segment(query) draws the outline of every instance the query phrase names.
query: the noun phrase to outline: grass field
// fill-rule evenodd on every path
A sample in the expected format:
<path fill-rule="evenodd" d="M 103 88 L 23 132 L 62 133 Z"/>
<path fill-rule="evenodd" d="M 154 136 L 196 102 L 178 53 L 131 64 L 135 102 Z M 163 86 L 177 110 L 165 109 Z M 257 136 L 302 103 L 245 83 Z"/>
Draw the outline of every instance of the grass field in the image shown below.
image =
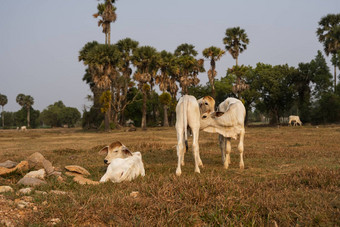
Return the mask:
<path fill-rule="evenodd" d="M 218 143 L 217 135 L 201 132 L 199 141 L 201 158 L 204 165 L 200 174 L 195 174 L 191 148 L 185 157 L 186 164 L 182 169 L 182 177 L 176 177 L 175 173 L 177 162 L 176 147 L 176 133 L 174 128 L 150 128 L 146 131 L 126 132 L 122 130 L 109 133 L 84 132 L 79 129 L 30 130 L 26 133 L 13 130 L 0 131 L 0 163 L 9 159 L 19 162 L 35 152 L 40 152 L 57 167 L 61 169 L 66 165 L 72 164 L 82 166 L 91 172 L 90 179 L 98 181 L 105 171 L 103 157 L 96 154 L 100 148 L 116 140 L 120 141 L 133 151 L 141 151 L 147 176 L 132 181 L 117 184 L 109 183 L 97 185 L 80 185 L 73 182 L 71 177 L 64 176 L 65 182 L 61 183 L 52 178 L 47 178 L 48 184 L 35 189 L 42 191 L 59 190 L 70 192 L 65 195 L 50 194 L 45 195 L 34 193 L 32 195 L 36 209 L 26 210 L 23 219 L 18 221 L 23 225 L 44 226 L 51 218 L 60 218 L 59 225 L 94 225 L 99 226 L 112 225 L 193 226 L 222 225 L 265 226 L 285 226 L 304 225 L 340 226 L 340 125 L 335 126 L 303 127 L 250 127 L 246 129 L 244 158 L 245 170 L 239 170 L 239 157 L 236 147 L 238 142 L 232 141 L 231 165 L 228 170 L 223 169 Z M 0 185 L 10 185 L 17 191 L 20 187 L 15 184 L 21 177 L 18 173 L 0 179 Z M 12 200 L 22 197 L 14 193 L 4 193 L 5 198 Z M 139 191 L 137 199 L 130 196 L 131 191 Z"/>

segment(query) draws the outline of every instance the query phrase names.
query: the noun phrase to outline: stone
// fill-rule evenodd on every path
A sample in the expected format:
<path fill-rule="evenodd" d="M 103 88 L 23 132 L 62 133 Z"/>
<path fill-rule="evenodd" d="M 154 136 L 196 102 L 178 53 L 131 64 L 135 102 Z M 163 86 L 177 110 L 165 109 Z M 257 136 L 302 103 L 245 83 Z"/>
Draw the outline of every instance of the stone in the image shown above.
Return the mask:
<path fill-rule="evenodd" d="M 51 162 L 45 159 L 42 163 L 47 175 L 49 176 L 50 175 L 54 172 L 55 168 L 53 167 Z"/>
<path fill-rule="evenodd" d="M 38 152 L 36 152 L 34 153 L 27 158 L 28 164 L 29 162 L 29 166 L 30 170 L 32 168 L 37 168 L 39 169 L 44 167 L 43 165 L 43 161 L 45 160 L 44 156 L 40 153 Z"/>
<path fill-rule="evenodd" d="M 33 171 L 32 171 L 26 174 L 24 177 L 28 177 L 35 178 L 39 179 L 44 180 L 45 175 L 46 173 L 44 169 L 39 169 L 41 170 Z"/>
<path fill-rule="evenodd" d="M 0 163 L 0 167 L 11 168 L 15 167 L 15 165 L 16 167 L 18 163 L 10 160 L 8 160 L 2 163 Z"/>
<path fill-rule="evenodd" d="M 75 172 L 80 174 L 88 176 L 89 175 L 91 175 L 86 169 L 80 166 L 74 165 L 67 165 L 69 166 L 65 166 L 65 169 L 71 172 Z"/>
<path fill-rule="evenodd" d="M 82 185 L 87 185 L 85 184 L 94 185 L 98 185 L 99 183 L 98 181 L 94 181 L 83 177 L 84 176 L 76 176 L 72 179 L 76 182 Z"/>
<path fill-rule="evenodd" d="M 50 192 L 54 194 L 61 195 L 66 195 L 67 193 L 68 192 L 57 190 L 51 190 Z"/>
<path fill-rule="evenodd" d="M 134 191 L 130 193 L 130 196 L 134 198 L 137 198 L 139 196 L 139 192 L 138 191 Z"/>
<path fill-rule="evenodd" d="M 0 193 L 9 192 L 13 192 L 13 188 L 9 186 L 0 186 Z"/>
<path fill-rule="evenodd" d="M 21 161 L 19 164 L 14 167 L 9 169 L 4 167 L 0 167 L 0 176 L 2 175 L 6 175 L 12 173 L 16 171 L 18 171 L 22 173 L 28 170 L 29 169 L 29 165 L 27 161 Z"/>
<path fill-rule="evenodd" d="M 24 195 L 31 194 L 32 190 L 32 188 L 28 187 L 30 188 L 24 188 L 19 190 L 20 195 L 21 194 L 26 194 Z"/>
<path fill-rule="evenodd" d="M 35 193 L 38 194 L 43 195 L 47 195 L 47 192 L 43 191 L 35 190 Z"/>
<path fill-rule="evenodd" d="M 21 179 L 20 179 L 17 184 L 19 184 L 27 186 L 38 186 L 44 184 L 45 184 L 47 183 L 43 180 L 37 178 L 25 177 Z"/>
<path fill-rule="evenodd" d="M 83 176 L 81 174 L 73 172 L 66 171 L 65 174 L 65 175 L 73 177 L 79 176 Z"/>

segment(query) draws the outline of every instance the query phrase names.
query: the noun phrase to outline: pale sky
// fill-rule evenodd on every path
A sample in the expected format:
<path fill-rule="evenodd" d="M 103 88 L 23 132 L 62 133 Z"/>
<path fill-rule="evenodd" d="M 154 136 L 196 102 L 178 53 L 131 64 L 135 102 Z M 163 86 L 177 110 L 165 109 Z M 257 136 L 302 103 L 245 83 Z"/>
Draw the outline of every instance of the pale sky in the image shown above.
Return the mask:
<path fill-rule="evenodd" d="M 224 49 L 223 40 L 227 28 L 239 26 L 245 30 L 250 40 L 247 50 L 240 55 L 239 64 L 254 66 L 259 62 L 275 65 L 284 64 L 295 67 L 301 62 L 310 62 L 316 55 L 318 50 L 323 50 L 315 34 L 320 18 L 330 13 L 335 14 L 339 13 L 340 7 L 340 0 L 233 0 L 171 0 L 118 0 L 116 4 L 118 19 L 112 26 L 111 43 L 127 37 L 139 41 L 140 45 L 149 45 L 154 47 L 159 51 L 166 50 L 172 52 L 181 44 L 186 43 L 193 44 L 201 57 L 203 49 L 213 45 Z M 88 42 L 95 40 L 104 43 L 104 36 L 97 24 L 97 20 L 91 16 L 96 12 L 97 0 L 60 0 L 56 1 L 48 0 L 1 0 L 0 17 L 0 93 L 8 96 L 8 103 L 5 107 L 5 111 L 16 111 L 21 108 L 15 101 L 17 94 L 22 93 L 33 96 L 35 102 L 33 108 L 41 111 L 58 100 L 62 100 L 66 106 L 76 107 L 81 111 L 84 105 L 89 105 L 85 98 L 91 92 L 88 85 L 82 81 L 85 67 L 78 59 L 79 50 Z M 217 78 L 225 77 L 226 70 L 236 63 L 227 52 L 221 60 L 217 62 Z M 202 84 L 206 84 L 208 76 L 204 73 L 199 75 Z M 209 61 L 206 61 L 205 68 L 209 70 Z"/>

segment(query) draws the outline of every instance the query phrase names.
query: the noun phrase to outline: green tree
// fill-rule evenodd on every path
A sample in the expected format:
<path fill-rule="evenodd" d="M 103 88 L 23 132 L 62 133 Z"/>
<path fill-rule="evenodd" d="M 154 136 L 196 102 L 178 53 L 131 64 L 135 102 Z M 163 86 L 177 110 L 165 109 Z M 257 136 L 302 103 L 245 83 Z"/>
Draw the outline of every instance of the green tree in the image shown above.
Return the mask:
<path fill-rule="evenodd" d="M 152 81 L 154 75 L 157 70 L 157 63 L 159 60 L 159 55 L 156 50 L 156 49 L 150 46 L 143 46 L 134 50 L 133 55 L 132 61 L 134 65 L 137 69 L 134 75 L 134 79 L 139 82 L 138 87 L 143 95 L 142 119 L 141 127 L 145 131 L 147 127 L 146 123 L 147 101 L 147 95 L 151 88 L 150 85 Z"/>
<path fill-rule="evenodd" d="M 5 123 L 4 108 L 4 107 L 8 102 L 7 96 L 0 93 L 0 104 L 2 107 L 2 111 L 1 115 L 2 121 L 2 128 L 4 128 Z"/>
<path fill-rule="evenodd" d="M 216 61 L 220 60 L 220 59 L 225 53 L 226 52 L 217 47 L 212 46 L 203 50 L 203 55 L 204 57 L 209 59 L 210 61 L 210 65 L 211 67 L 209 71 L 208 69 L 208 76 L 211 88 L 211 94 L 214 99 L 216 97 L 215 90 L 215 84 L 214 82 L 217 75 L 217 71 L 215 70 L 216 66 Z"/>
<path fill-rule="evenodd" d="M 102 31 L 105 35 L 105 44 L 106 44 L 110 45 L 111 33 L 111 23 L 116 21 L 117 17 L 116 12 L 116 7 L 112 4 L 115 3 L 115 0 L 105 0 L 105 3 L 99 3 L 97 6 L 97 13 L 93 14 L 94 19 L 95 18 L 100 17 L 102 18 L 98 21 L 98 26 L 101 26 L 103 30 Z"/>
<path fill-rule="evenodd" d="M 247 49 L 247 45 L 249 44 L 249 39 L 244 29 L 242 29 L 239 27 L 234 27 L 232 28 L 228 28 L 225 33 L 226 37 L 223 40 L 224 45 L 225 43 L 225 48 L 231 55 L 236 61 L 236 65 L 238 65 L 238 58 L 240 53 Z"/>
<path fill-rule="evenodd" d="M 34 98 L 29 95 L 19 94 L 18 94 L 16 98 L 16 102 L 21 106 L 26 108 L 27 112 L 27 126 L 29 129 L 30 125 L 30 113 L 31 107 L 34 103 Z"/>
<path fill-rule="evenodd" d="M 320 42 L 323 43 L 324 49 L 325 52 L 327 56 L 332 55 L 334 60 L 336 54 L 337 54 L 340 49 L 340 14 L 329 14 L 326 16 L 322 17 L 320 21 L 319 22 L 319 26 L 317 29 L 316 33 Z M 337 66 L 336 61 L 331 61 L 334 66 L 334 92 L 336 89 L 336 84 L 337 86 L 336 79 L 336 68 Z"/>
<path fill-rule="evenodd" d="M 54 105 L 49 105 L 47 108 L 42 111 L 40 118 L 46 126 L 47 125 L 48 125 L 52 127 L 61 127 L 65 125 L 68 125 L 68 127 L 74 127 L 76 123 L 79 119 L 80 121 L 81 116 L 80 112 L 75 108 L 70 107 L 66 107 L 62 101 L 58 101 L 53 104 Z"/>

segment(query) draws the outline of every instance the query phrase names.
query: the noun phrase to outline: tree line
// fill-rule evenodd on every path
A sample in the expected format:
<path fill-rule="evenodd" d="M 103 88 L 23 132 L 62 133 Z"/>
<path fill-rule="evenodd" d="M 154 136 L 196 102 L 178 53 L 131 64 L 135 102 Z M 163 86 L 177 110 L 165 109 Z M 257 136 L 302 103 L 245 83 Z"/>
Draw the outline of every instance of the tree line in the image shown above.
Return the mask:
<path fill-rule="evenodd" d="M 149 125 L 158 124 L 156 118 L 162 115 L 163 126 L 168 126 L 174 119 L 173 113 L 178 93 L 194 95 L 198 98 L 207 95 L 211 95 L 219 102 L 230 96 L 239 98 L 246 104 L 248 115 L 254 112 L 270 117 L 270 123 L 275 123 L 288 114 L 299 114 L 304 122 L 334 122 L 339 121 L 339 116 L 335 113 L 337 109 L 329 110 L 328 116 L 322 109 L 328 107 L 338 107 L 339 101 L 336 79 L 336 69 L 340 64 L 339 30 L 340 14 L 334 15 L 330 14 L 321 19 L 316 33 L 319 41 L 323 43 L 326 55 L 332 55 L 332 63 L 334 67 L 334 84 L 332 88 L 332 77 L 327 66 L 325 59 L 320 51 L 316 55 L 315 59 L 308 63 L 302 63 L 296 68 L 285 65 L 274 66 L 262 63 L 258 63 L 255 67 L 239 65 L 238 60 L 239 54 L 246 50 L 249 43 L 249 39 L 244 29 L 236 27 L 226 29 L 225 36 L 222 40 L 226 50 L 213 46 L 203 49 L 202 54 L 210 63 L 210 68 L 206 71 L 203 64 L 205 60 L 197 58 L 198 53 L 193 45 L 186 43 L 179 45 L 173 53 L 165 50 L 157 51 L 153 46 L 139 46 L 139 42 L 129 38 L 123 39 L 114 44 L 110 44 L 111 30 L 110 24 L 117 19 L 115 0 L 105 0 L 104 3 L 99 3 L 94 17 L 99 19 L 98 26 L 102 26 L 105 37 L 105 44 L 100 44 L 95 41 L 87 43 L 79 52 L 79 59 L 87 67 L 83 80 L 88 83 L 93 93 L 93 105 L 90 110 L 85 110 L 83 122 L 84 127 L 105 127 L 106 130 L 123 125 L 128 118 L 133 118 L 144 129 Z M 215 69 L 217 63 L 227 51 L 235 60 L 235 65 L 227 70 L 227 74 L 219 80 L 215 80 L 217 73 Z M 198 74 L 206 72 L 209 82 L 205 85 L 199 85 Z M 133 106 L 140 106 L 132 111 L 140 115 L 141 119 L 131 113 Z M 154 90 L 157 85 L 162 95 L 158 95 Z M 155 104 L 150 104 L 158 99 L 163 101 Z M 105 125 L 101 124 L 104 119 Z"/>

